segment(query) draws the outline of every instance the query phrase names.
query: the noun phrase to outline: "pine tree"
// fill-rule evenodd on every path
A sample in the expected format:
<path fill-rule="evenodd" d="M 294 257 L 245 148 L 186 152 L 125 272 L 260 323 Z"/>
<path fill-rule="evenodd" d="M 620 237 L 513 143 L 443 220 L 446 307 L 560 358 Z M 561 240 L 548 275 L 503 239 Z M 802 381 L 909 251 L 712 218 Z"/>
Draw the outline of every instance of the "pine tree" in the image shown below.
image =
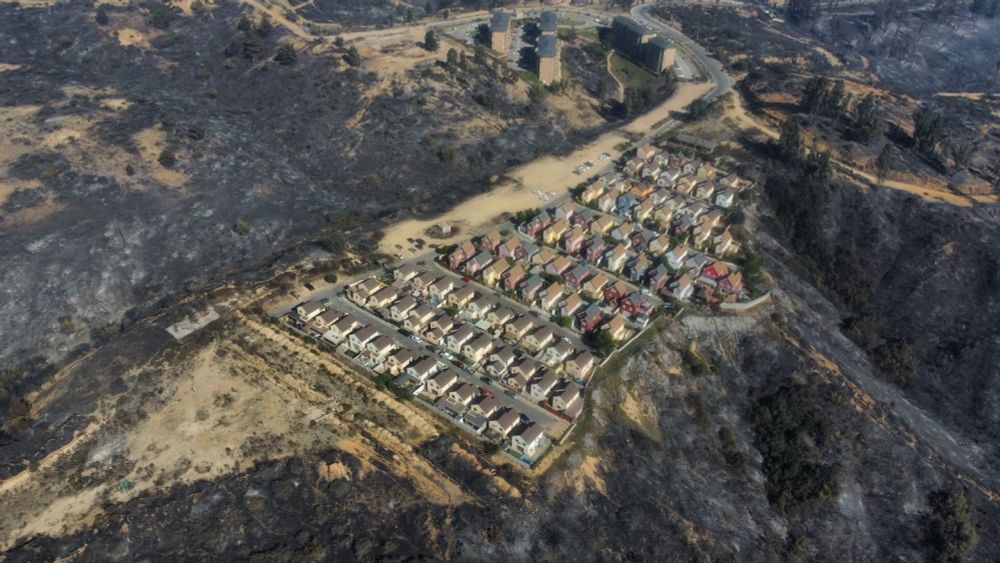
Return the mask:
<path fill-rule="evenodd" d="M 439 46 L 439 42 L 435 32 L 433 29 L 428 29 L 425 34 L 424 43 L 424 47 L 427 51 L 434 52 L 438 50 Z"/>
<path fill-rule="evenodd" d="M 778 150 L 779 156 L 789 161 L 797 161 L 801 158 L 804 151 L 804 146 L 801 135 L 801 127 L 796 118 L 790 118 L 783 125 L 778 143 Z"/>
<path fill-rule="evenodd" d="M 895 161 L 895 152 L 892 143 L 886 143 L 880 152 L 875 162 L 877 182 L 877 185 L 881 185 L 884 180 L 889 176 Z"/>
<path fill-rule="evenodd" d="M 885 128 L 884 117 L 884 113 L 881 108 L 877 99 L 873 94 L 867 94 L 856 107 L 853 121 L 851 125 L 852 134 L 859 141 L 867 144 L 882 136 Z"/>

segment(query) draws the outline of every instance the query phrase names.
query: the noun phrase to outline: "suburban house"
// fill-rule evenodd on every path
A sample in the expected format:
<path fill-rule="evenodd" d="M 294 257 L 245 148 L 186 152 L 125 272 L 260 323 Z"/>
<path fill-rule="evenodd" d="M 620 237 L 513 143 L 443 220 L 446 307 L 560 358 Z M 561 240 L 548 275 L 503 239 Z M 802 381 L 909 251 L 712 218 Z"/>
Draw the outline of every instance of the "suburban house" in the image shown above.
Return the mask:
<path fill-rule="evenodd" d="M 597 264 L 608 249 L 608 245 L 601 236 L 596 235 L 585 243 L 582 255 L 583 259 L 592 264 Z"/>
<path fill-rule="evenodd" d="M 575 211 L 575 207 L 572 202 L 568 201 L 558 207 L 554 209 L 554 215 L 557 220 L 565 220 L 567 221 L 572 218 Z"/>
<path fill-rule="evenodd" d="M 296 314 L 302 323 L 310 321 L 325 311 L 325 306 L 321 303 L 317 301 L 307 301 L 297 306 L 295 309 Z"/>
<path fill-rule="evenodd" d="M 651 291 L 657 293 L 667 286 L 670 276 L 669 272 L 663 264 L 661 264 L 648 273 L 648 286 Z"/>
<path fill-rule="evenodd" d="M 675 270 L 681 269 L 690 252 L 690 249 L 684 245 L 680 245 L 666 253 L 666 259 L 670 267 Z"/>
<path fill-rule="evenodd" d="M 618 280 L 604 288 L 603 295 L 605 302 L 612 304 L 616 304 L 624 297 L 632 293 L 632 288 L 622 280 Z"/>
<path fill-rule="evenodd" d="M 519 289 L 519 293 L 521 300 L 529 304 L 534 301 L 545 282 L 541 276 L 535 274 L 526 280 Z"/>
<path fill-rule="evenodd" d="M 331 309 L 323 312 L 317 316 L 314 316 L 308 324 L 309 328 L 318 333 L 321 334 L 325 332 L 343 316 L 343 314 L 336 310 Z"/>
<path fill-rule="evenodd" d="M 546 324 L 524 337 L 522 345 L 528 349 L 536 352 L 541 350 L 552 342 L 555 338 L 555 333 L 551 326 Z"/>
<path fill-rule="evenodd" d="M 559 315 L 563 317 L 571 317 L 582 307 L 585 302 L 577 293 L 570 293 L 561 304 L 559 308 Z"/>
<path fill-rule="evenodd" d="M 597 272 L 596 274 L 585 281 L 581 289 L 588 296 L 594 299 L 598 299 L 602 297 L 603 288 L 610 282 L 610 278 L 602 272 Z"/>
<path fill-rule="evenodd" d="M 630 245 L 632 249 L 638 252 L 645 251 L 649 244 L 659 236 L 657 233 L 647 229 L 639 229 L 630 236 Z"/>
<path fill-rule="evenodd" d="M 473 364 L 479 364 L 492 348 L 494 340 L 490 335 L 483 334 L 478 337 L 463 345 L 461 354 Z"/>
<path fill-rule="evenodd" d="M 511 441 L 511 448 L 517 452 L 527 456 L 533 456 L 541 445 L 544 437 L 544 428 L 540 425 L 536 423 L 532 423 L 527 426 L 518 434 L 513 437 Z"/>
<path fill-rule="evenodd" d="M 342 341 L 353 331 L 361 327 L 361 323 L 353 316 L 349 314 L 339 320 L 324 333 L 323 338 L 334 343 L 338 343 Z"/>
<path fill-rule="evenodd" d="M 417 358 L 416 353 L 409 349 L 403 348 L 390 355 L 385 362 L 387 368 L 391 374 L 398 375 Z"/>
<path fill-rule="evenodd" d="M 646 250 L 655 256 L 659 256 L 667 252 L 670 246 L 670 239 L 665 235 L 660 235 L 648 243 Z"/>
<path fill-rule="evenodd" d="M 470 285 L 464 285 L 448 295 L 447 300 L 448 305 L 453 307 L 460 308 L 464 307 L 474 299 L 477 295 L 475 289 Z"/>
<path fill-rule="evenodd" d="M 623 298 L 618 300 L 618 304 L 620 308 L 624 313 L 633 317 L 644 317 L 646 321 L 652 312 L 654 304 L 648 297 L 638 292 L 634 292 Z M 643 325 L 645 321 L 641 321 Z"/>
<path fill-rule="evenodd" d="M 520 264 L 516 264 L 506 271 L 503 275 L 504 289 L 509 292 L 515 291 L 516 289 L 524 279 L 526 275 L 525 269 Z"/>
<path fill-rule="evenodd" d="M 436 328 L 428 328 L 423 334 L 423 338 L 429 343 L 434 346 L 442 346 L 448 333 Z"/>
<path fill-rule="evenodd" d="M 717 193 L 715 200 L 716 205 L 723 208 L 729 208 L 735 203 L 736 191 L 730 188 L 727 188 Z"/>
<path fill-rule="evenodd" d="M 522 251 L 522 244 L 520 239 L 513 235 L 512 237 L 500 244 L 497 249 L 498 254 L 503 258 L 518 259 L 519 251 Z"/>
<path fill-rule="evenodd" d="M 630 240 L 630 238 L 635 229 L 634 223 L 626 222 L 619 225 L 614 229 L 612 230 L 610 235 L 612 239 L 618 242 L 624 243 Z"/>
<path fill-rule="evenodd" d="M 580 263 L 564 275 L 563 278 L 567 288 L 572 291 L 579 289 L 583 282 L 590 274 L 590 269 L 586 264 Z"/>
<path fill-rule="evenodd" d="M 705 181 L 696 185 L 694 193 L 694 197 L 704 200 L 711 200 L 713 194 L 715 190 L 715 184 L 710 181 Z"/>
<path fill-rule="evenodd" d="M 722 292 L 728 295 L 738 295 L 743 291 L 744 283 L 742 272 L 737 271 L 732 273 L 718 282 L 718 289 Z"/>
<path fill-rule="evenodd" d="M 438 278 L 432 272 L 426 272 L 415 277 L 411 284 L 414 290 L 421 293 L 427 290 Z"/>
<path fill-rule="evenodd" d="M 493 260 L 493 254 L 488 251 L 482 251 L 464 263 L 462 267 L 464 272 L 469 276 L 474 276 L 479 272 L 486 268 Z"/>
<path fill-rule="evenodd" d="M 592 235 L 604 236 L 615 225 L 615 221 L 609 216 L 605 215 L 601 215 L 592 221 L 589 225 L 589 230 Z"/>
<path fill-rule="evenodd" d="M 604 259 L 606 269 L 616 272 L 621 271 L 628 257 L 628 250 L 623 244 L 619 244 L 606 253 Z"/>
<path fill-rule="evenodd" d="M 545 270 L 549 274 L 558 276 L 562 275 L 573 266 L 573 262 L 570 258 L 563 256 L 558 256 L 546 265 Z"/>
<path fill-rule="evenodd" d="M 558 255 L 556 251 L 547 247 L 542 247 L 537 253 L 532 256 L 530 263 L 532 265 L 542 265 L 547 264 L 556 258 Z"/>
<path fill-rule="evenodd" d="M 709 259 L 704 254 L 696 253 L 697 254 L 690 255 L 684 263 L 684 267 L 691 276 L 697 277 L 709 262 Z"/>
<path fill-rule="evenodd" d="M 563 238 L 562 245 L 565 251 L 570 254 L 575 254 L 579 251 L 587 237 L 587 233 L 581 228 L 577 227 L 572 230 Z"/>
<path fill-rule="evenodd" d="M 550 216 L 547 212 L 541 212 L 529 221 L 518 228 L 524 233 L 532 237 L 536 237 L 550 225 L 552 220 Z M 503 251 L 501 247 L 501 254 Z"/>
<path fill-rule="evenodd" d="M 719 256 L 725 256 L 736 250 L 736 246 L 734 238 L 730 231 L 728 229 L 716 237 L 713 242 L 715 246 L 714 253 Z"/>
<path fill-rule="evenodd" d="M 366 306 L 372 309 L 380 309 L 387 306 L 396 300 L 399 296 L 398 291 L 393 287 L 389 286 L 382 289 L 371 295 L 366 302 Z"/>
<path fill-rule="evenodd" d="M 539 359 L 548 366 L 554 368 L 561 365 L 569 356 L 575 352 L 574 347 L 568 342 L 561 340 L 555 344 L 547 348 Z"/>
<path fill-rule="evenodd" d="M 492 309 L 495 304 L 494 300 L 486 296 L 480 296 L 466 306 L 463 312 L 468 317 L 477 320 L 482 318 Z"/>
<path fill-rule="evenodd" d="M 593 303 L 576 313 L 578 329 L 582 332 L 589 332 L 593 330 L 599 325 L 603 318 L 603 314 L 598 303 Z"/>
<path fill-rule="evenodd" d="M 435 398 L 444 395 L 459 379 L 459 375 L 457 371 L 453 369 L 448 369 L 427 380 L 427 394 Z"/>
<path fill-rule="evenodd" d="M 379 335 L 378 330 L 372 325 L 368 325 L 350 334 L 348 338 L 348 346 L 353 352 L 358 353 L 364 351 L 366 345 L 373 340 Z"/>
<path fill-rule="evenodd" d="M 670 284 L 671 293 L 674 298 L 678 300 L 685 300 L 689 299 L 693 292 L 694 288 L 691 277 L 686 274 L 681 274 L 674 282 Z"/>
<path fill-rule="evenodd" d="M 461 354 L 463 346 L 475 337 L 475 332 L 471 326 L 467 324 L 463 324 L 446 337 L 446 346 L 449 351 L 455 354 Z"/>
<path fill-rule="evenodd" d="M 574 382 L 567 382 L 561 390 L 557 391 L 552 397 L 550 404 L 554 409 L 561 411 L 568 411 L 582 398 L 582 387 Z"/>
<path fill-rule="evenodd" d="M 597 180 L 585 189 L 580 195 L 580 199 L 584 204 L 588 204 L 594 201 L 604 193 L 605 188 L 605 184 L 603 180 Z"/>
<path fill-rule="evenodd" d="M 605 213 L 610 212 L 615 208 L 619 193 L 617 190 L 611 190 L 606 192 L 599 197 L 596 204 L 598 208 Z"/>
<path fill-rule="evenodd" d="M 645 254 L 641 254 L 627 262 L 627 270 L 629 279 L 635 283 L 640 283 L 646 278 L 646 274 L 653 265 L 653 261 Z"/>
<path fill-rule="evenodd" d="M 651 216 L 655 208 L 654 202 L 650 199 L 646 199 L 633 208 L 632 213 L 633 220 L 640 222 L 644 221 Z"/>
<path fill-rule="evenodd" d="M 562 237 L 569 229 L 569 225 L 567 221 L 563 220 L 556 220 L 543 231 L 543 240 L 547 245 L 555 246 Z"/>
<path fill-rule="evenodd" d="M 482 271 L 481 278 L 484 284 L 493 287 L 495 287 L 500 280 L 502 275 L 510 266 L 510 261 L 506 258 L 500 258 Z"/>
<path fill-rule="evenodd" d="M 558 282 L 554 282 L 542 291 L 539 297 L 539 307 L 548 312 L 552 312 L 562 299 L 563 295 L 563 285 Z"/>
<path fill-rule="evenodd" d="M 507 337 L 514 340 L 521 340 L 525 335 L 527 333 L 534 328 L 534 323 L 530 316 L 524 315 L 513 321 L 506 324 L 504 330 Z"/>
<path fill-rule="evenodd" d="M 366 344 L 366 350 L 375 361 L 379 362 L 396 349 L 396 343 L 395 339 L 389 336 L 380 336 Z"/>
<path fill-rule="evenodd" d="M 420 273 L 420 269 L 412 264 L 405 264 L 397 268 L 393 273 L 393 277 L 395 281 L 402 283 L 407 282 L 415 277 Z"/>
<path fill-rule="evenodd" d="M 415 333 L 421 332 L 424 326 L 432 319 L 436 312 L 435 309 L 426 304 L 422 304 L 410 312 L 403 324 L 404 328 Z"/>
<path fill-rule="evenodd" d="M 627 323 L 625 318 L 619 314 L 615 314 L 608 322 L 604 328 L 614 340 L 619 341 L 623 340 L 628 336 Z"/>
<path fill-rule="evenodd" d="M 559 378 L 553 370 L 544 370 L 540 376 L 528 386 L 529 396 L 535 401 L 544 401 L 553 390 L 559 382 Z"/>
<path fill-rule="evenodd" d="M 597 365 L 597 358 L 589 351 L 584 350 L 565 362 L 563 367 L 566 374 L 581 381 L 587 380 L 593 372 Z"/>
<path fill-rule="evenodd" d="M 476 249 L 471 241 L 465 241 L 458 246 L 448 257 L 449 268 L 453 270 L 458 270 L 462 264 L 469 260 L 474 256 Z"/>
<path fill-rule="evenodd" d="M 477 396 L 477 388 L 473 385 L 469 383 L 461 383 L 461 384 L 447 392 L 447 400 L 455 406 L 466 407 Z"/>
<path fill-rule="evenodd" d="M 490 252 L 495 252 L 499 245 L 503 242 L 503 238 L 500 232 L 495 230 L 479 238 L 479 246 L 482 250 Z"/>
<path fill-rule="evenodd" d="M 423 357 L 423 358 L 409 365 L 406 369 L 406 373 L 408 374 L 416 380 L 422 382 L 438 371 L 438 365 L 436 360 L 431 357 Z"/>
<path fill-rule="evenodd" d="M 383 286 L 375 277 L 370 277 L 347 286 L 347 292 L 348 298 L 353 302 L 359 305 L 365 305 L 370 297 Z"/>
<path fill-rule="evenodd" d="M 516 357 L 514 348 L 510 346 L 504 346 L 501 348 L 493 351 L 489 356 L 486 371 L 491 375 L 495 377 L 501 377 L 513 363 Z"/>
<path fill-rule="evenodd" d="M 398 323 L 402 323 L 408 316 L 410 312 L 418 306 L 418 302 L 411 296 L 407 295 L 392 304 L 390 308 L 390 316 L 392 320 Z"/>
<path fill-rule="evenodd" d="M 515 313 L 510 309 L 506 307 L 500 307 L 493 310 L 487 315 L 487 320 L 494 329 L 498 329 L 502 327 L 512 320 L 515 316 Z"/>
<path fill-rule="evenodd" d="M 440 302 L 444 300 L 454 289 L 456 285 L 455 279 L 449 276 L 445 276 L 429 287 L 429 295 L 434 299 Z"/>
<path fill-rule="evenodd" d="M 520 423 L 521 417 L 519 412 L 512 408 L 507 408 L 500 416 L 488 422 L 487 429 L 488 433 L 496 437 L 501 438 L 507 436 Z"/>
<path fill-rule="evenodd" d="M 521 390 L 542 367 L 542 364 L 530 357 L 526 357 L 521 360 L 510 367 L 509 372 L 508 384 Z"/>
<path fill-rule="evenodd" d="M 501 404 L 495 397 L 483 396 L 471 406 L 466 416 L 466 422 L 470 423 L 477 428 L 501 410 L 502 406 Z"/>
<path fill-rule="evenodd" d="M 446 334 L 452 331 L 457 326 L 458 322 L 456 319 L 449 314 L 445 313 L 436 317 L 431 321 L 429 326 L 430 328 L 439 330 Z"/>

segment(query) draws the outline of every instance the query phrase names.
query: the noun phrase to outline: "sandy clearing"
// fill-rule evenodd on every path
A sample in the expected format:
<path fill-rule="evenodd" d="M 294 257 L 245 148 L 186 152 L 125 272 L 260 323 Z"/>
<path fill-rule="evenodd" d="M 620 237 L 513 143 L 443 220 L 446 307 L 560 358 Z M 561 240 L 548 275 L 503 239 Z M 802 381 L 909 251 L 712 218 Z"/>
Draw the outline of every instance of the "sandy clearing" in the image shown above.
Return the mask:
<path fill-rule="evenodd" d="M 241 3 L 246 4 L 252 7 L 257 11 L 266 12 L 272 19 L 295 35 L 303 39 L 311 40 L 317 37 L 308 32 L 300 25 L 287 19 L 283 11 L 279 8 L 264 4 L 256 0 L 240 0 Z"/>
<path fill-rule="evenodd" d="M 133 46 L 145 49 L 150 48 L 150 43 L 146 36 L 138 30 L 131 28 L 124 28 L 117 31 L 116 36 L 120 45 L 126 47 Z"/>
<path fill-rule="evenodd" d="M 167 134 L 158 124 L 136 133 L 133 137 L 144 163 L 150 170 L 149 177 L 167 186 L 178 188 L 186 184 L 188 180 L 188 176 L 176 170 L 166 168 L 159 164 L 158 159 L 162 150 L 166 145 Z"/>
<path fill-rule="evenodd" d="M 590 160 L 598 162 L 601 153 L 617 155 L 616 146 L 629 141 L 625 133 L 643 134 L 652 129 L 655 124 L 669 117 L 671 112 L 680 111 L 692 101 L 704 95 L 714 87 L 709 83 L 687 83 L 679 85 L 676 94 L 662 104 L 619 129 L 606 133 L 567 156 L 545 156 L 513 170 L 509 175 L 514 181 L 467 200 L 440 216 L 423 220 L 415 219 L 403 221 L 389 228 L 379 246 L 385 253 L 396 254 L 395 245 L 408 246 L 407 238 L 422 237 L 428 227 L 441 223 L 456 223 L 463 226 L 456 235 L 448 239 L 434 241 L 444 245 L 466 238 L 480 227 L 484 227 L 503 212 L 515 212 L 545 205 L 531 191 L 536 188 L 544 192 L 555 192 L 557 197 L 563 195 L 586 178 L 573 172 L 581 163 Z"/>
<path fill-rule="evenodd" d="M 585 493 L 588 489 L 592 488 L 603 494 L 607 494 L 607 486 L 602 474 L 603 473 L 601 460 L 595 456 L 591 455 L 585 455 L 579 466 L 573 469 L 568 470 L 566 476 L 566 482 L 570 486 L 578 493 Z"/>

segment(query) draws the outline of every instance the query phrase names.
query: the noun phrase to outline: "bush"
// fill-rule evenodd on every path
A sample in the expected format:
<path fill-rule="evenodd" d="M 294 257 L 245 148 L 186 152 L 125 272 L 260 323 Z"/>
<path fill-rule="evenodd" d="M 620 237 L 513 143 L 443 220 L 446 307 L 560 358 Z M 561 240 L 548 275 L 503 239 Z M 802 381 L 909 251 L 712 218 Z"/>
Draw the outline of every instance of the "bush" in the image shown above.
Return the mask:
<path fill-rule="evenodd" d="M 926 535 L 937 556 L 935 560 L 950 563 L 957 563 L 964 560 L 969 551 L 973 549 L 978 542 L 978 536 L 972 519 L 968 502 L 964 492 L 938 490 L 929 496 L 930 511 L 926 518 Z"/>
<path fill-rule="evenodd" d="M 176 155 L 174 151 L 171 147 L 166 147 L 160 154 L 158 158 L 158 162 L 163 166 L 168 168 L 172 167 L 176 164 L 177 160 Z"/>
<path fill-rule="evenodd" d="M 240 219 L 234 223 L 233 230 L 238 234 L 242 236 L 249 234 L 250 230 L 249 224 L 246 220 Z"/>
<path fill-rule="evenodd" d="M 282 43 L 279 47 L 275 56 L 275 60 L 280 64 L 288 66 L 295 64 L 297 58 L 297 54 L 294 47 L 289 43 Z"/>
<path fill-rule="evenodd" d="M 829 436 L 828 424 L 819 407 L 813 389 L 797 384 L 786 384 L 757 400 L 752 410 L 752 423 L 755 434 L 754 444 L 763 457 L 762 469 L 767 478 L 766 489 L 769 501 L 783 514 L 815 507 L 830 502 L 837 494 L 836 472 L 834 467 L 818 462 L 820 450 Z"/>
<path fill-rule="evenodd" d="M 893 383 L 900 386 L 907 386 L 914 383 L 915 373 L 915 360 L 912 346 L 908 342 L 901 339 L 894 339 L 884 342 L 873 350 L 873 360 L 881 372 Z"/>
<path fill-rule="evenodd" d="M 326 274 L 324 277 L 324 281 L 330 284 L 334 284 L 337 283 L 338 277 L 336 274 Z"/>

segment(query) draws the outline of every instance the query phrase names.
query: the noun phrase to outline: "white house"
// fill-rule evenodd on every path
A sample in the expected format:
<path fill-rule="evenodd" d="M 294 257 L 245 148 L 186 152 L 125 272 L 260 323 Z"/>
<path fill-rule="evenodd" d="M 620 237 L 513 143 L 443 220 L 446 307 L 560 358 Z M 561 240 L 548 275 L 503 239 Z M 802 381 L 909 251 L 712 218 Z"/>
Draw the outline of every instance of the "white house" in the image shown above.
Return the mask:
<path fill-rule="evenodd" d="M 544 429 L 538 423 L 531 423 L 524 428 L 519 434 L 514 436 L 511 441 L 511 445 L 512 449 L 519 453 L 532 457 L 541 445 L 544 437 Z"/>

